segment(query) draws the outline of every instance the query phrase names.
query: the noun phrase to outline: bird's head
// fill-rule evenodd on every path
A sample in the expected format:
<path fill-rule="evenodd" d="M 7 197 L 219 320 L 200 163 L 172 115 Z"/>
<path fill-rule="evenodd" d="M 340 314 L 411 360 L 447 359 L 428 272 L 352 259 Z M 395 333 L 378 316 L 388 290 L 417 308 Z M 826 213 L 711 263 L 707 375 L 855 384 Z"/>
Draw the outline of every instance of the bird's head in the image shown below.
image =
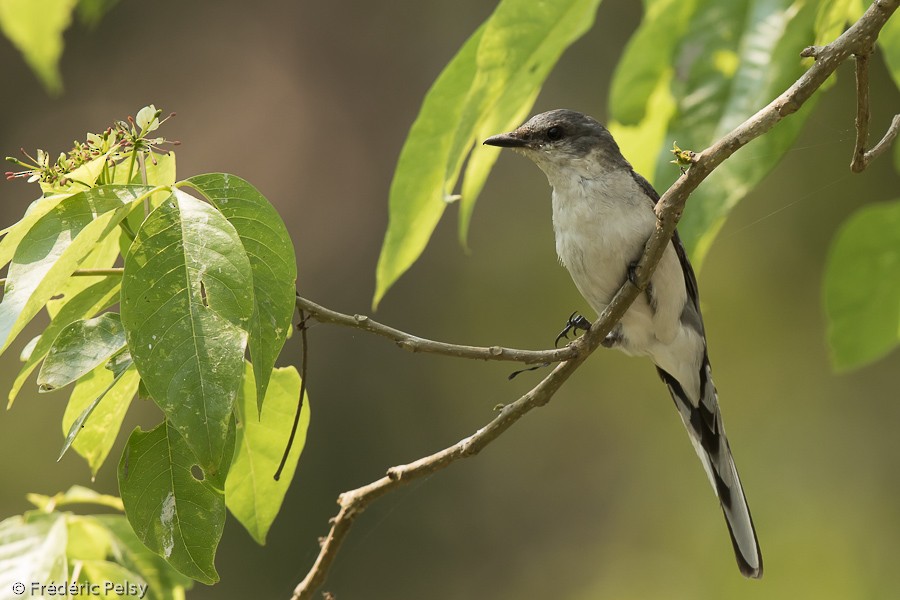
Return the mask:
<path fill-rule="evenodd" d="M 513 149 L 529 158 L 541 168 L 552 182 L 558 177 L 595 177 L 620 167 L 628 166 L 612 136 L 606 128 L 590 116 L 571 110 L 557 109 L 534 116 L 514 131 L 493 136 L 485 140 L 483 144 Z"/>

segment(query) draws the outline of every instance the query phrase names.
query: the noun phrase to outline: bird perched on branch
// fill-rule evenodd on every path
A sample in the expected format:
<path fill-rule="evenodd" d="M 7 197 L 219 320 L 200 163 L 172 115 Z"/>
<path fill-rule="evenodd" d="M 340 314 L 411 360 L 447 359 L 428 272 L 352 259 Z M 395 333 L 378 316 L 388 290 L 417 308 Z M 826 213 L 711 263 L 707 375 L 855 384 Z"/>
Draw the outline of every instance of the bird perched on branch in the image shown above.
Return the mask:
<path fill-rule="evenodd" d="M 584 299 L 599 314 L 606 308 L 627 277 L 634 278 L 634 268 L 657 224 L 654 208 L 660 197 L 649 183 L 633 169 L 606 128 L 589 116 L 570 110 L 555 110 L 535 116 L 514 131 L 487 138 L 484 144 L 514 149 L 531 160 L 545 173 L 552 187 L 552 211 L 557 253 Z M 760 578 L 764 568 L 752 518 L 725 433 L 712 377 L 694 272 L 676 232 L 645 289 L 602 343 L 607 347 L 614 347 L 630 355 L 650 357 L 667 386 L 723 510 L 739 567 L 745 577 Z M 570 318 L 565 331 L 589 328 L 590 323 L 582 317 Z"/>

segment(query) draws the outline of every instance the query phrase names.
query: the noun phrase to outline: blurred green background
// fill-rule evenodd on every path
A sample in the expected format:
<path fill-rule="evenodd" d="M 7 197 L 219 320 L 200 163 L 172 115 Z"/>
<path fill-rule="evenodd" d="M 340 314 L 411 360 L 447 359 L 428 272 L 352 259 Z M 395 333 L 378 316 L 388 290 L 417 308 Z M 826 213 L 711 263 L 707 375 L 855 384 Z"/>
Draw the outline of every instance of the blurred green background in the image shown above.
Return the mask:
<path fill-rule="evenodd" d="M 820 290 L 827 248 L 841 222 L 861 205 L 900 197 L 900 180 L 886 157 L 858 176 L 849 172 L 855 114 L 851 65 L 844 65 L 793 149 L 772 175 L 740 204 L 715 243 L 699 278 L 714 369 L 727 427 L 762 542 L 767 574 L 760 583 L 740 577 L 719 508 L 668 397 L 650 363 L 600 350 L 544 409 L 531 414 L 481 454 L 380 500 L 358 520 L 326 583 L 337 598 L 567 598 L 884 598 L 900 587 L 895 558 L 900 551 L 899 353 L 857 372 L 835 376 L 829 367 Z M 293 2 L 141 3 L 125 0 L 92 32 L 76 25 L 67 34 L 62 67 L 65 95 L 50 99 L 7 41 L 0 43 L 4 82 L 0 89 L 0 152 L 41 147 L 53 153 L 151 102 L 178 115 L 161 133 L 184 143 L 177 151 L 180 177 L 211 171 L 229 171 L 252 181 L 280 210 L 296 241 L 302 294 L 335 310 L 367 312 L 387 213 L 386 198 L 395 160 L 426 89 L 459 46 L 494 7 L 488 2 Z M 230 518 L 216 559 L 222 582 L 211 589 L 198 584 L 188 598 L 287 598 L 314 559 L 339 493 L 380 477 L 388 466 L 416 459 L 465 437 L 492 418 L 492 406 L 515 398 L 543 376 L 533 372 L 507 382 L 511 366 L 405 353 L 379 337 L 319 324 L 310 329 L 309 385 L 314 419 L 297 475 L 266 547 L 260 547 Z M 571 310 L 588 310 L 554 255 L 547 181 L 535 166 L 511 154 L 502 156 L 475 210 L 468 256 L 456 244 L 454 214 L 444 219 L 422 260 L 387 294 L 376 319 L 419 335 L 463 343 L 546 348 Z M 88 467 L 73 452 L 56 464 L 66 392 L 39 396 L 32 385 L 0 419 L 0 518 L 23 512 L 27 491 L 52 494 L 76 483 L 91 485 Z M 638 2 L 609 0 L 601 5 L 595 29 L 568 51 L 548 81 L 534 111 L 567 106 L 605 119 L 610 74 L 640 16 Z M 873 61 L 873 136 L 881 136 L 900 100 L 878 58 Z M 116 493 L 114 462 L 130 428 L 158 423 L 158 409 L 136 402 L 95 488 Z M 2 225 L 15 221 L 38 189 L 13 181 L 2 186 Z M 18 369 L 15 353 L 28 336 L 0 361 L 4 394 Z M 280 364 L 299 364 L 297 336 L 286 347 Z M 752 145 L 738 159 L 752 160 Z"/>

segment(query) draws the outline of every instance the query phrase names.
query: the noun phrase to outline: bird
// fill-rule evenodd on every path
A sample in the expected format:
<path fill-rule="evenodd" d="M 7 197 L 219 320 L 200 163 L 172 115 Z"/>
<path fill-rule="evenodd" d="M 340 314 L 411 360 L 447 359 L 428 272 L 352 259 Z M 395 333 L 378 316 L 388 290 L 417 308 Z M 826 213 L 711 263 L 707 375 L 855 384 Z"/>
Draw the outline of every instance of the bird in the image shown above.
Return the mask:
<path fill-rule="evenodd" d="M 559 109 L 535 115 L 515 130 L 490 137 L 482 144 L 512 149 L 533 161 L 545 174 L 552 188 L 552 215 L 557 255 L 583 297 L 596 313 L 601 314 L 628 277 L 634 278 L 635 267 L 658 222 L 654 209 L 660 195 L 626 160 L 610 132 L 594 118 L 573 110 Z M 649 356 L 665 383 L 723 510 L 739 569 L 745 577 L 757 579 L 763 576 L 763 561 L 752 517 L 725 432 L 710 365 L 696 278 L 683 245 L 676 231 L 643 292 L 601 343 L 632 356 Z M 572 329 L 588 329 L 590 323 L 584 317 L 572 315 L 560 336 Z"/>

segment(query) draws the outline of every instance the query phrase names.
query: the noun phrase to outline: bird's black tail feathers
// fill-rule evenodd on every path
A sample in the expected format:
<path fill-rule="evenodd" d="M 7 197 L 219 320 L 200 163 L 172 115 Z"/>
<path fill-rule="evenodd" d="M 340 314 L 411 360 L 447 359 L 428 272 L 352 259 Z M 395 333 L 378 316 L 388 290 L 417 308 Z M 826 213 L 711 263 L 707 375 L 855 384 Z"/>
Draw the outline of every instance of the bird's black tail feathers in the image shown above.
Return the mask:
<path fill-rule="evenodd" d="M 699 374 L 700 387 L 698 398 L 692 398 L 685 390 L 681 383 L 673 376 L 658 367 L 658 373 L 667 386 L 722 507 L 729 530 L 738 565 L 743 575 L 750 578 L 761 578 L 763 571 L 763 563 L 753 522 L 723 426 L 708 358 L 705 351 Z"/>

